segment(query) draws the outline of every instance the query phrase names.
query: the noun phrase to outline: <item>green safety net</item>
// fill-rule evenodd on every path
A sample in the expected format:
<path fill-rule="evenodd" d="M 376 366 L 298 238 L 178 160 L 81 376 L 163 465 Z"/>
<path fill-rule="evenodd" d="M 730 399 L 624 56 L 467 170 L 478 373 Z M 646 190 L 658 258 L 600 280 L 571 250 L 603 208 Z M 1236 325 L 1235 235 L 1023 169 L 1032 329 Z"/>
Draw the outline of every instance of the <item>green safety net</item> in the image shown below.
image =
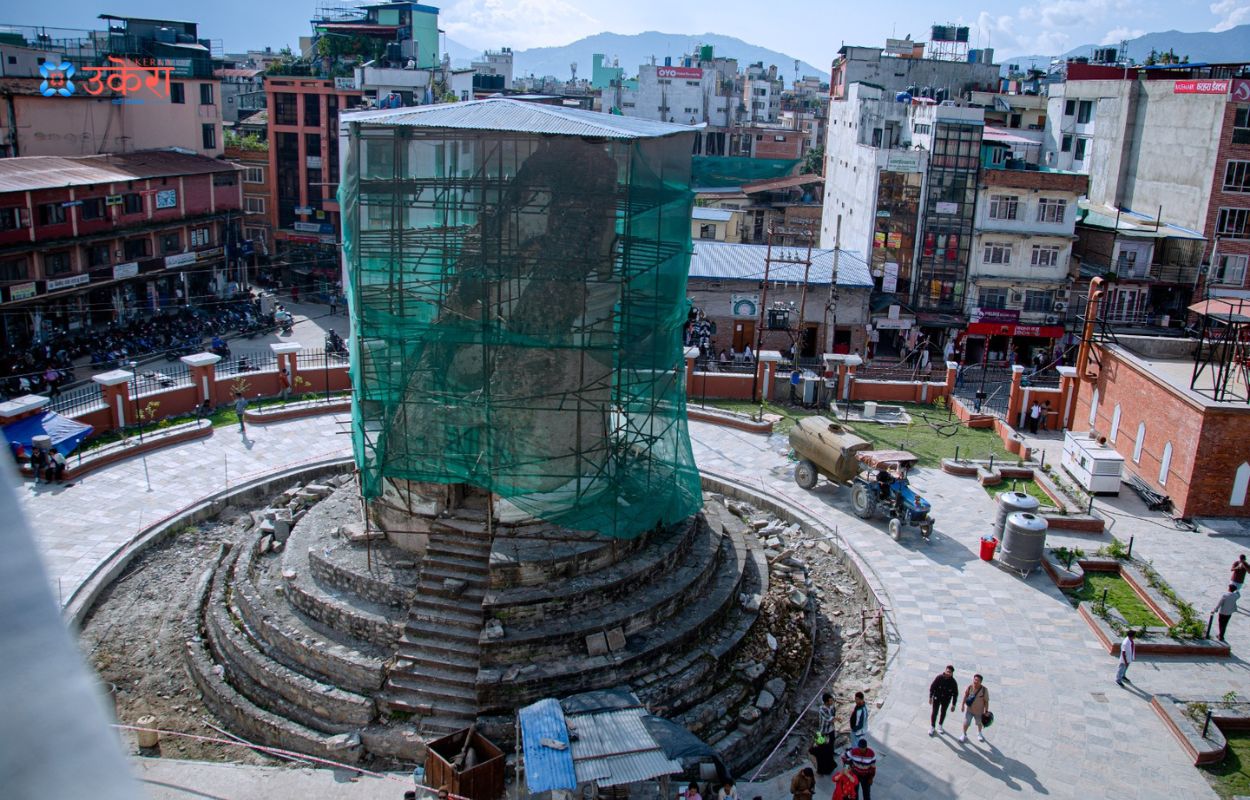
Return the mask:
<path fill-rule="evenodd" d="M 717 156 L 694 156 L 692 162 L 692 186 L 699 188 L 716 188 L 733 187 L 755 182 L 791 176 L 800 161 L 789 159 L 759 159 L 743 157 Z"/>
<path fill-rule="evenodd" d="M 687 314 L 686 284 L 691 246 L 690 138 L 686 135 L 626 140 L 600 140 L 479 130 L 410 128 L 379 123 L 351 122 L 341 189 L 349 308 L 352 314 L 353 444 L 364 496 L 378 499 L 389 481 L 468 485 L 488 489 L 525 514 L 573 529 L 631 538 L 695 514 L 703 502 L 687 432 L 681 330 Z"/>

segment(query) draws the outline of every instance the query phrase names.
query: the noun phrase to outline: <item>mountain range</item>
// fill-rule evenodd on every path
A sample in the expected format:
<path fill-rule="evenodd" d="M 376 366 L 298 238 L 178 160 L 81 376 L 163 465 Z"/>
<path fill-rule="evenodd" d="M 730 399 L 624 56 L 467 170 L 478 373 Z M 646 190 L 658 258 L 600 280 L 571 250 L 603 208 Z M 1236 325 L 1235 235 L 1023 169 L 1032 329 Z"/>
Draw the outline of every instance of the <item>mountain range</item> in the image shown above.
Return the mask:
<path fill-rule="evenodd" d="M 1139 63 L 1144 62 L 1152 49 L 1161 52 L 1172 50 L 1179 56 L 1188 55 L 1191 62 L 1238 62 L 1250 60 L 1250 24 L 1233 27 L 1221 32 L 1182 32 L 1174 30 L 1150 33 L 1127 40 L 1127 56 Z M 1053 56 L 1042 55 L 1000 56 L 996 59 L 1001 63 L 1019 65 L 1023 70 L 1034 66 L 1045 70 Z M 1092 55 L 1094 48 L 1109 46 L 1089 44 L 1076 47 L 1055 57 L 1062 59 Z"/>
<path fill-rule="evenodd" d="M 650 63 L 652 56 L 661 64 L 666 56 L 672 58 L 674 63 L 700 45 L 712 45 L 716 56 L 737 58 L 740 67 L 761 61 L 765 66 L 776 65 L 780 76 L 790 83 L 794 78 L 796 60 L 799 76 L 814 75 L 828 79 L 828 65 L 819 68 L 778 51 L 749 43 L 734 37 L 711 33 L 697 34 L 675 34 L 650 31 L 637 34 L 625 35 L 606 32 L 583 38 L 563 46 L 534 48 L 514 51 L 514 76 L 552 76 L 565 80 L 571 76 L 570 64 L 576 63 L 578 76 L 586 79 L 591 75 L 593 53 L 603 53 L 610 64 L 615 57 L 628 77 L 636 75 L 639 65 Z M 447 39 L 444 47 L 455 66 L 466 65 L 472 59 L 481 57 L 481 52 Z"/>

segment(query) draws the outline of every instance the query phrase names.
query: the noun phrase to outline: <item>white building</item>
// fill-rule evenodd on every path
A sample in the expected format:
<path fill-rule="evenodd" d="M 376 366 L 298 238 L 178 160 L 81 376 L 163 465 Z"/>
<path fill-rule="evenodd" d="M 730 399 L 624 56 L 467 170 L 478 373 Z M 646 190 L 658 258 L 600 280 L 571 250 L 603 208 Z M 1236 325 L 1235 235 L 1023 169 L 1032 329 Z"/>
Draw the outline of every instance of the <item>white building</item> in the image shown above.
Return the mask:
<path fill-rule="evenodd" d="M 699 67 L 643 65 L 638 68 L 637 88 L 622 88 L 621 93 L 621 109 L 624 115 L 681 124 L 703 124 L 719 127 L 730 125 L 731 98 L 720 94 L 721 82 L 716 71 Z"/>
<path fill-rule="evenodd" d="M 479 75 L 501 76 L 503 80 L 503 89 L 510 91 L 513 87 L 513 53 L 510 47 L 505 47 L 498 51 L 486 51 L 482 59 L 472 61 L 471 66 L 474 72 Z"/>

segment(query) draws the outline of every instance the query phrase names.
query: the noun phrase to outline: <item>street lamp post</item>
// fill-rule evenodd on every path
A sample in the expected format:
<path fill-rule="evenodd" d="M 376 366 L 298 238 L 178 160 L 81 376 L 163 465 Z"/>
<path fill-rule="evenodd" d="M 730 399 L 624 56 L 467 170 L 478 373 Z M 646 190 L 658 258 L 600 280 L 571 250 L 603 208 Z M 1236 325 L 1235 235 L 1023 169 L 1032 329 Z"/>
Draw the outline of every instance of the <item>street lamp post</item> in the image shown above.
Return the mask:
<path fill-rule="evenodd" d="M 142 421 L 139 415 L 139 409 L 137 387 L 137 367 L 138 365 L 136 361 L 127 362 L 132 372 L 132 382 L 131 401 L 135 410 L 136 422 L 138 425 L 139 439 L 141 444 L 143 443 L 142 430 Z"/>

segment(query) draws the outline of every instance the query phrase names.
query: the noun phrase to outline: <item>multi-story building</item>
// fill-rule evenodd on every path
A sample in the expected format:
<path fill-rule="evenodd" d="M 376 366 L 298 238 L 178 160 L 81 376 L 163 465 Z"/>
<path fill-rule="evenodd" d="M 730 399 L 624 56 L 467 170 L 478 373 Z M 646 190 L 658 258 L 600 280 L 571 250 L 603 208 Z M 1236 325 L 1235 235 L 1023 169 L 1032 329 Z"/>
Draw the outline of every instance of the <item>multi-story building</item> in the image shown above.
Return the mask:
<path fill-rule="evenodd" d="M 1038 352 L 1049 361 L 1056 342 L 1064 337 L 1071 290 L 1071 258 L 1079 198 L 1086 192 L 1088 177 L 1080 174 L 1040 170 L 1004 157 L 1010 145 L 987 141 L 983 149 L 983 168 L 979 176 L 973 242 L 964 310 L 969 320 L 962 346 L 963 359 L 970 363 L 1005 363 L 1013 353 L 1020 363 L 1028 363 Z"/>
<path fill-rule="evenodd" d="M 219 81 L 212 75 L 212 42 L 198 38 L 196 23 L 102 15 L 109 24 L 105 31 L 8 26 L 2 50 L 6 78 L 0 88 L 0 101 L 6 112 L 0 115 L 0 156 L 74 156 L 113 152 L 125 152 L 177 146 L 206 156 L 220 156 L 223 146 Z M 65 61 L 74 66 L 73 89 L 63 94 L 43 95 L 40 68 L 46 61 L 56 66 Z"/>
<path fill-rule="evenodd" d="M 732 97 L 723 91 L 722 82 L 717 72 L 700 66 L 673 65 L 667 57 L 663 65 L 640 65 L 635 88 L 624 88 L 621 93 L 620 109 L 625 116 L 694 125 L 700 123 L 721 128 L 730 125 Z"/>
<path fill-rule="evenodd" d="M 215 70 L 214 75 L 220 82 L 220 103 L 224 122 L 237 123 L 241 117 L 245 118 L 256 111 L 265 107 L 264 73 L 261 69 L 250 68 L 224 67 Z"/>
<path fill-rule="evenodd" d="M 766 69 L 761 61 L 746 67 L 741 96 L 745 114 L 740 121 L 750 123 L 774 123 L 779 120 L 784 82 L 779 76 L 776 65 L 770 65 Z"/>
<path fill-rule="evenodd" d="M 1089 201 L 1111 215 L 1127 213 L 1188 229 L 1206 239 L 1202 260 L 1210 264 L 1206 284 L 1212 294 L 1250 296 L 1247 263 L 1250 259 L 1250 77 L 1250 63 L 1134 67 L 1068 63 L 1065 82 L 1051 86 L 1044 156 L 1046 164 L 1090 174 Z"/>
<path fill-rule="evenodd" d="M 82 157 L 35 156 L 0 159 L 0 313 L 8 346 L 19 346 L 44 328 L 77 330 L 187 301 L 194 302 L 225 294 L 230 283 L 241 278 L 228 265 L 227 253 L 236 245 L 243 196 L 236 166 L 221 160 L 178 151 L 162 150 Z"/>
<path fill-rule="evenodd" d="M 897 92 L 909 92 L 915 96 L 925 96 L 941 100 L 963 98 L 973 90 L 996 91 L 999 85 L 1000 67 L 993 63 L 993 49 L 974 51 L 977 60 L 944 58 L 926 57 L 925 43 L 914 43 L 909 40 L 892 40 L 888 48 L 843 45 L 839 50 L 831 71 L 831 100 L 846 99 L 851 86 L 857 83 L 870 83 L 879 87 L 890 96 Z"/>
<path fill-rule="evenodd" d="M 484 51 L 483 58 L 471 61 L 471 68 L 478 78 L 491 80 L 475 80 L 474 88 L 491 89 L 495 91 L 510 91 L 513 87 L 513 54 L 511 48 L 505 47 L 497 51 Z"/>
<path fill-rule="evenodd" d="M 252 266 L 271 253 L 272 230 L 269 206 L 272 194 L 268 143 L 248 140 L 226 148 L 225 158 L 239 167 L 242 186 L 242 204 L 241 237 L 244 242 L 250 242 Z"/>

